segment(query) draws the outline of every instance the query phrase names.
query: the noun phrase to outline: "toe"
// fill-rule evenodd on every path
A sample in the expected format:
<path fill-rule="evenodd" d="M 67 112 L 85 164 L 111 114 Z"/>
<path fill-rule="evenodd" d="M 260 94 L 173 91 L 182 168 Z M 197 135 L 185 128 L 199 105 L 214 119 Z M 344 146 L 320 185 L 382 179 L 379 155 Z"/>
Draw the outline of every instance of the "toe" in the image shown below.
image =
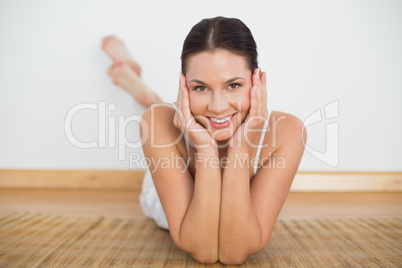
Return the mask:
<path fill-rule="evenodd" d="M 113 65 L 109 67 L 107 71 L 107 74 L 110 76 L 112 76 L 113 72 L 114 65 L 113 67 Z"/>
<path fill-rule="evenodd" d="M 106 47 L 110 42 L 111 41 L 115 39 L 116 39 L 116 37 L 112 35 L 108 36 L 107 36 L 103 38 L 102 43 L 102 48 L 104 48 L 105 50 Z"/>
<path fill-rule="evenodd" d="M 104 49 L 106 45 L 107 44 L 109 39 L 110 39 L 110 36 L 106 36 L 108 37 L 104 37 L 102 41 L 102 48 Z"/>

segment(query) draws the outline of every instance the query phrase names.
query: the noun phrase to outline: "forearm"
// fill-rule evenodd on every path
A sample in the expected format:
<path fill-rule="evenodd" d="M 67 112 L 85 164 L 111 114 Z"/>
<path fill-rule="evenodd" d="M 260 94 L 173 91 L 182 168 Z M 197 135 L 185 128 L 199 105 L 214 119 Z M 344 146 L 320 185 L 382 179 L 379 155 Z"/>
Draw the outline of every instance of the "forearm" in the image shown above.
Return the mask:
<path fill-rule="evenodd" d="M 250 190 L 249 169 L 240 167 L 239 162 L 235 164 L 235 159 L 234 154 L 229 156 L 229 165 L 224 169 L 222 181 L 222 188 L 221 207 L 219 233 L 219 258 L 229 259 L 232 256 L 237 257 L 244 256 L 246 257 L 257 252 L 261 242 L 261 230 L 251 202 Z M 241 159 L 246 156 L 242 155 Z"/>
<path fill-rule="evenodd" d="M 218 243 L 219 221 L 220 209 L 221 187 L 221 172 L 218 164 L 211 162 L 218 160 L 218 155 L 217 151 L 199 152 L 196 157 L 196 171 L 193 197 L 181 226 L 179 239 L 183 249 L 190 253 L 197 260 L 209 259 L 218 261 Z"/>

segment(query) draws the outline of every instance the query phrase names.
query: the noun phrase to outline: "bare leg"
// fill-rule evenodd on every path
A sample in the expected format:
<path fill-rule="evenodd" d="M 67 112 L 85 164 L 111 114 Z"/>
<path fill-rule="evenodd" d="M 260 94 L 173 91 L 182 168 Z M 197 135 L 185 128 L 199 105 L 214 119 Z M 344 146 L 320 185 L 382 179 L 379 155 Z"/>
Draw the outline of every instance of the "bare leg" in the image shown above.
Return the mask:
<path fill-rule="evenodd" d="M 121 62 L 121 61 L 125 62 L 136 72 L 138 76 L 141 76 L 141 68 L 138 63 L 135 62 L 130 55 L 123 41 L 122 41 L 118 39 L 114 36 L 107 36 L 109 37 L 105 37 L 102 41 L 102 49 L 110 56 L 114 63 L 115 62 Z"/>
<path fill-rule="evenodd" d="M 159 97 L 143 83 L 137 73 L 135 73 L 131 67 L 125 62 L 115 62 L 108 70 L 108 74 L 116 85 L 122 88 L 131 94 L 134 98 L 137 101 L 144 106 L 148 107 L 153 104 L 158 103 L 162 103 Z"/>
<path fill-rule="evenodd" d="M 138 63 L 135 62 L 130 55 L 123 41 L 120 40 L 113 36 L 103 38 L 102 45 L 103 50 L 111 57 L 114 62 L 108 70 L 109 75 L 115 84 L 130 93 L 134 98 L 137 101 L 144 106 L 148 107 L 152 104 L 162 102 L 155 92 L 154 92 L 143 83 L 140 78 L 141 72 L 141 68 Z"/>

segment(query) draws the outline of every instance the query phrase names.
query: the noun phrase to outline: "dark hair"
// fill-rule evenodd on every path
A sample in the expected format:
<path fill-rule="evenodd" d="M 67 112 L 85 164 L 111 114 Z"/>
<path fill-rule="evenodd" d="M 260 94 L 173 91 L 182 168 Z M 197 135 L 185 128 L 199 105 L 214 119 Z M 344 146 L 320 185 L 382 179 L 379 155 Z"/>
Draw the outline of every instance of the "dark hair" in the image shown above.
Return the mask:
<path fill-rule="evenodd" d="M 251 71 L 258 67 L 258 56 L 256 43 L 249 28 L 240 20 L 235 18 L 216 17 L 214 18 L 204 19 L 192 27 L 184 42 L 181 57 L 181 68 L 183 73 L 186 73 L 187 61 L 188 57 L 197 53 L 205 51 L 214 51 L 218 49 L 224 49 L 239 55 L 244 56 Z"/>

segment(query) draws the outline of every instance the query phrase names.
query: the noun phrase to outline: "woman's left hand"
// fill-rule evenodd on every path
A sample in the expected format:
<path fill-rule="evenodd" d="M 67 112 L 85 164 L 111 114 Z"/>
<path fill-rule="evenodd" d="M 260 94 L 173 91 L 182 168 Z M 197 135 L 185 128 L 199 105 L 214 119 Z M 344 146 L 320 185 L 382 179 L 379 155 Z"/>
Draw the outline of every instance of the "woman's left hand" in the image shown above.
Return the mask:
<path fill-rule="evenodd" d="M 266 76 L 266 72 L 261 73 L 260 68 L 254 70 L 252 77 L 252 86 L 250 90 L 250 105 L 249 112 L 244 122 L 239 127 L 229 141 L 229 152 L 250 153 L 250 149 L 258 147 L 260 136 L 262 135 L 262 131 L 264 124 L 268 118 L 267 101 Z"/>

